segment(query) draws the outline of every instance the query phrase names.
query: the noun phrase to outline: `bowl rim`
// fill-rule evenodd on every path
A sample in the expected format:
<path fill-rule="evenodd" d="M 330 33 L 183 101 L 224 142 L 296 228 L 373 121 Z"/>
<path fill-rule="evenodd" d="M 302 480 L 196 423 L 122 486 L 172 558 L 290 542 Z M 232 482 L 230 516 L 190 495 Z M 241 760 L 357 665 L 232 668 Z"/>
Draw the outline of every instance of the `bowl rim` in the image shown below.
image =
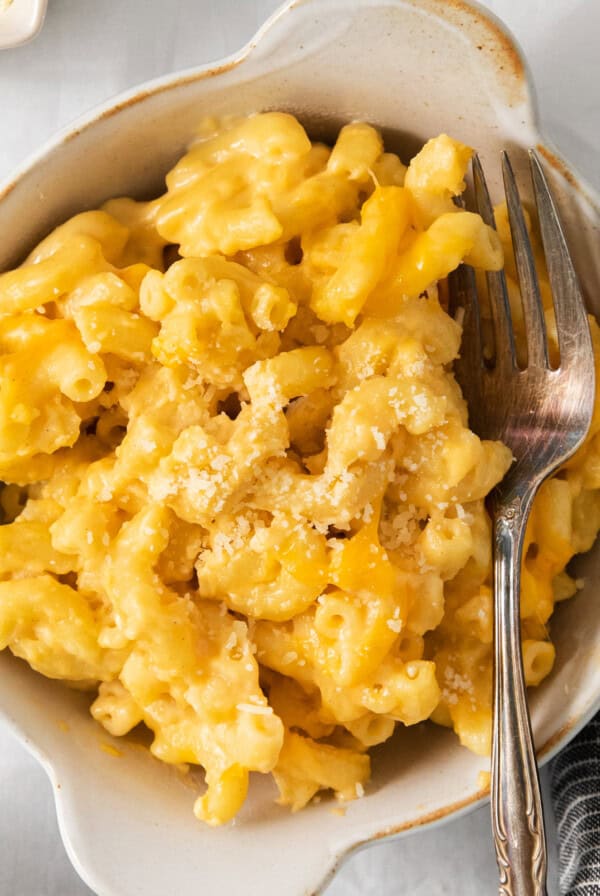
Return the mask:
<path fill-rule="evenodd" d="M 217 60 L 162 75 L 125 90 L 96 105 L 54 133 L 0 182 L 0 203 L 11 193 L 23 178 L 52 153 L 86 130 L 151 96 L 191 83 L 224 74 L 248 60 L 266 36 L 282 18 L 300 6 L 314 5 L 319 0 L 286 0 L 264 22 L 250 39 L 238 50 Z M 349 8 L 396 6 L 421 7 L 427 15 L 447 21 L 447 8 L 451 6 L 471 12 L 494 30 L 516 56 L 523 72 L 524 110 L 533 135 L 537 138 L 536 147 L 546 162 L 568 181 L 571 189 L 588 202 L 600 218 L 600 194 L 561 153 L 545 133 L 541 125 L 534 83 L 528 62 L 518 42 L 502 20 L 476 0 L 432 0 L 426 8 L 423 0 L 339 0 Z M 58 771 L 51 756 L 27 734 L 23 726 L 4 709 L 0 699 L 0 718 L 30 754 L 40 763 L 52 785 L 60 834 L 71 862 L 82 879 L 101 896 L 123 896 L 104 883 L 79 858 L 72 839 L 67 809 L 66 789 L 58 783 Z M 315 894 L 321 893 L 349 857 L 369 846 L 388 840 L 397 839 L 419 830 L 429 830 L 464 816 L 489 802 L 489 787 L 485 787 L 457 802 L 442 807 L 428 814 L 415 817 L 397 826 L 389 826 L 363 839 L 358 840 L 334 858 Z M 539 766 L 545 765 L 584 727 L 600 708 L 600 687 L 597 696 L 582 713 L 570 716 L 566 723 L 537 750 Z"/>
<path fill-rule="evenodd" d="M 386 827 L 370 836 L 358 840 L 333 858 L 317 888 L 310 896 L 319 896 L 331 882 L 337 873 L 353 856 L 367 848 L 386 842 L 395 841 L 414 833 L 436 829 L 455 820 L 461 819 L 490 803 L 490 790 L 488 785 L 461 800 L 419 817 L 413 818 L 396 826 Z M 52 788 L 59 832 L 69 860 L 80 877 L 98 896 L 123 896 L 122 892 L 107 888 L 106 884 L 81 860 L 74 844 L 67 809 L 67 789 L 59 783 L 59 773 L 51 756 L 26 733 L 22 725 L 3 709 L 0 703 L 0 719 L 23 747 L 40 765 L 46 774 Z M 573 717 L 551 738 L 537 750 L 538 767 L 543 767 L 584 728 L 600 707 L 600 692 L 595 704 L 591 704 L 586 711 L 577 717 Z"/>
<path fill-rule="evenodd" d="M 286 0 L 270 15 L 242 47 L 230 54 L 197 66 L 191 66 L 147 80 L 124 90 L 98 103 L 57 130 L 0 181 L 0 202 L 2 202 L 24 177 L 49 154 L 97 123 L 118 113 L 124 108 L 141 102 L 150 96 L 194 82 L 223 74 L 237 67 L 249 58 L 280 19 L 302 6 L 314 5 L 319 0 Z M 533 132 L 539 140 L 536 149 L 540 150 L 546 162 L 561 173 L 575 190 L 585 197 L 600 215 L 600 189 L 596 189 L 562 154 L 559 149 L 545 133 L 541 125 L 538 100 L 531 70 L 525 54 L 518 41 L 503 21 L 478 0 L 432 0 L 437 9 L 424 11 L 432 17 L 447 21 L 447 9 L 453 7 L 473 13 L 499 37 L 516 57 L 523 73 L 524 105 Z M 423 0 L 341 0 L 347 7 L 424 6 Z"/>

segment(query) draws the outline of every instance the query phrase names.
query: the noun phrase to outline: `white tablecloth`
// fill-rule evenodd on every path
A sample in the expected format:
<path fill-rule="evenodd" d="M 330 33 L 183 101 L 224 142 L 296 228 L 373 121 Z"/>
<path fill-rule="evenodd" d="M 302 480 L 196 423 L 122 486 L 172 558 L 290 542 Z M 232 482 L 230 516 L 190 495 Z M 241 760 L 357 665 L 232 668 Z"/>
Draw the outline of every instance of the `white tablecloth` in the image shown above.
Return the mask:
<path fill-rule="evenodd" d="M 46 23 L 38 39 L 23 48 L 0 52 L 0 179 L 55 130 L 100 101 L 139 82 L 169 71 L 216 59 L 237 50 L 279 4 L 276 0 L 73 0 L 50 0 Z M 600 143 L 600 3 L 596 0 L 490 0 L 486 4 L 510 26 L 524 49 L 536 83 L 544 129 L 593 185 L 600 189 L 599 147 Z M 495 892 L 497 880 L 487 808 L 459 820 L 396 842 L 371 848 L 354 857 L 333 882 L 326 896 L 460 896 L 477 896 Z M 51 790 L 43 772 L 0 723 L 0 896 L 83 896 L 91 893 L 71 869 L 58 835 Z M 550 896 L 556 895 L 555 834 L 547 800 L 550 846 Z"/>

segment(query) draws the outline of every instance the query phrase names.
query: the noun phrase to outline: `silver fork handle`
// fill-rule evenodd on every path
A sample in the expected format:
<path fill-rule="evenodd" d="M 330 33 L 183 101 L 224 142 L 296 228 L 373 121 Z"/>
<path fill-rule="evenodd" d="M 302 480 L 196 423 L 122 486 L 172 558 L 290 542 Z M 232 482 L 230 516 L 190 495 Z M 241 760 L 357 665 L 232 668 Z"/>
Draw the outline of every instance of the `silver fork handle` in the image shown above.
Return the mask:
<path fill-rule="evenodd" d="M 520 570 L 525 529 L 535 489 L 531 488 L 505 505 L 498 503 L 494 517 L 495 649 L 494 687 L 494 710 L 491 789 L 492 825 L 500 877 L 500 896 L 545 896 L 547 863 L 543 813 L 537 768 L 528 710 L 522 659 L 520 628 Z"/>

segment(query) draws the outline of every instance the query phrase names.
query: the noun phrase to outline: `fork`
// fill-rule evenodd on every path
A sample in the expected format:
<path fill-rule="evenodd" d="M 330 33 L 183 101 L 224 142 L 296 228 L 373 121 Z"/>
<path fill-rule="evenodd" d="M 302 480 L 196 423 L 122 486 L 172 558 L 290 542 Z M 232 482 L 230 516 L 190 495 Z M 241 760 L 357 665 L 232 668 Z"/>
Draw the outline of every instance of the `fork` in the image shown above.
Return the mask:
<path fill-rule="evenodd" d="M 532 251 L 513 171 L 507 153 L 502 154 L 503 177 L 526 331 L 527 365 L 519 368 L 504 272 L 487 272 L 487 285 L 494 337 L 493 359 L 487 358 L 482 337 L 480 308 L 472 269 L 462 264 L 450 282 L 451 302 L 464 308 L 462 353 L 454 372 L 469 406 L 471 428 L 483 438 L 503 441 L 513 451 L 513 465 L 489 498 L 493 521 L 494 607 L 494 697 L 491 796 L 492 826 L 500 879 L 500 896 L 541 896 L 546 893 L 547 858 L 542 804 L 524 681 L 520 632 L 520 572 L 525 529 L 534 496 L 541 483 L 579 448 L 590 426 L 594 396 L 594 358 L 586 311 L 557 211 L 537 155 L 531 150 L 530 165 L 542 239 L 553 298 L 560 356 L 559 367 L 551 367 L 545 321 Z M 495 226 L 491 202 L 479 158 L 473 157 L 475 207 L 487 224 Z"/>

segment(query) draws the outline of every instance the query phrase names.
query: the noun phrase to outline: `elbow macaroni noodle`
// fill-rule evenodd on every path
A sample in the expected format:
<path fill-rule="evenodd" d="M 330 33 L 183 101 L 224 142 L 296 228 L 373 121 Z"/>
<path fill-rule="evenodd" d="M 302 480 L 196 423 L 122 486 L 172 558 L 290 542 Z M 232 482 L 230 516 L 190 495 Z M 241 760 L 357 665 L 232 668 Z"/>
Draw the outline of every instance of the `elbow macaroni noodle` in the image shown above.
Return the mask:
<path fill-rule="evenodd" d="M 407 168 L 384 148 L 377 130 L 358 122 L 343 127 L 333 149 L 312 142 L 290 114 L 269 113 L 204 125 L 202 136 L 167 176 L 167 193 L 150 203 L 121 198 L 73 217 L 43 240 L 21 266 L 0 276 L 0 478 L 4 483 L 0 537 L 0 642 L 42 674 L 95 690 L 90 712 L 112 735 L 122 736 L 142 722 L 153 732 L 152 753 L 163 762 L 203 766 L 208 787 L 195 803 L 196 816 L 213 825 L 232 819 L 247 795 L 249 772 L 273 773 L 283 803 L 299 810 L 321 789 L 347 800 L 361 794 L 369 775 L 368 748 L 389 738 L 396 727 L 430 719 L 454 728 L 463 744 L 480 753 L 490 750 L 492 599 L 490 584 L 491 537 L 483 499 L 512 463 L 505 445 L 481 440 L 468 429 L 467 409 L 450 369 L 460 347 L 461 327 L 445 312 L 443 278 L 465 260 L 481 270 L 498 270 L 506 257 L 512 299 L 518 302 L 505 210 L 498 211 L 498 233 L 455 204 L 472 150 L 443 135 L 429 141 Z M 586 444 L 540 491 L 528 529 L 522 600 L 524 662 L 528 684 L 539 684 L 555 659 L 547 625 L 555 603 L 577 590 L 564 568 L 574 553 L 589 549 L 600 525 L 599 413 Z"/>

